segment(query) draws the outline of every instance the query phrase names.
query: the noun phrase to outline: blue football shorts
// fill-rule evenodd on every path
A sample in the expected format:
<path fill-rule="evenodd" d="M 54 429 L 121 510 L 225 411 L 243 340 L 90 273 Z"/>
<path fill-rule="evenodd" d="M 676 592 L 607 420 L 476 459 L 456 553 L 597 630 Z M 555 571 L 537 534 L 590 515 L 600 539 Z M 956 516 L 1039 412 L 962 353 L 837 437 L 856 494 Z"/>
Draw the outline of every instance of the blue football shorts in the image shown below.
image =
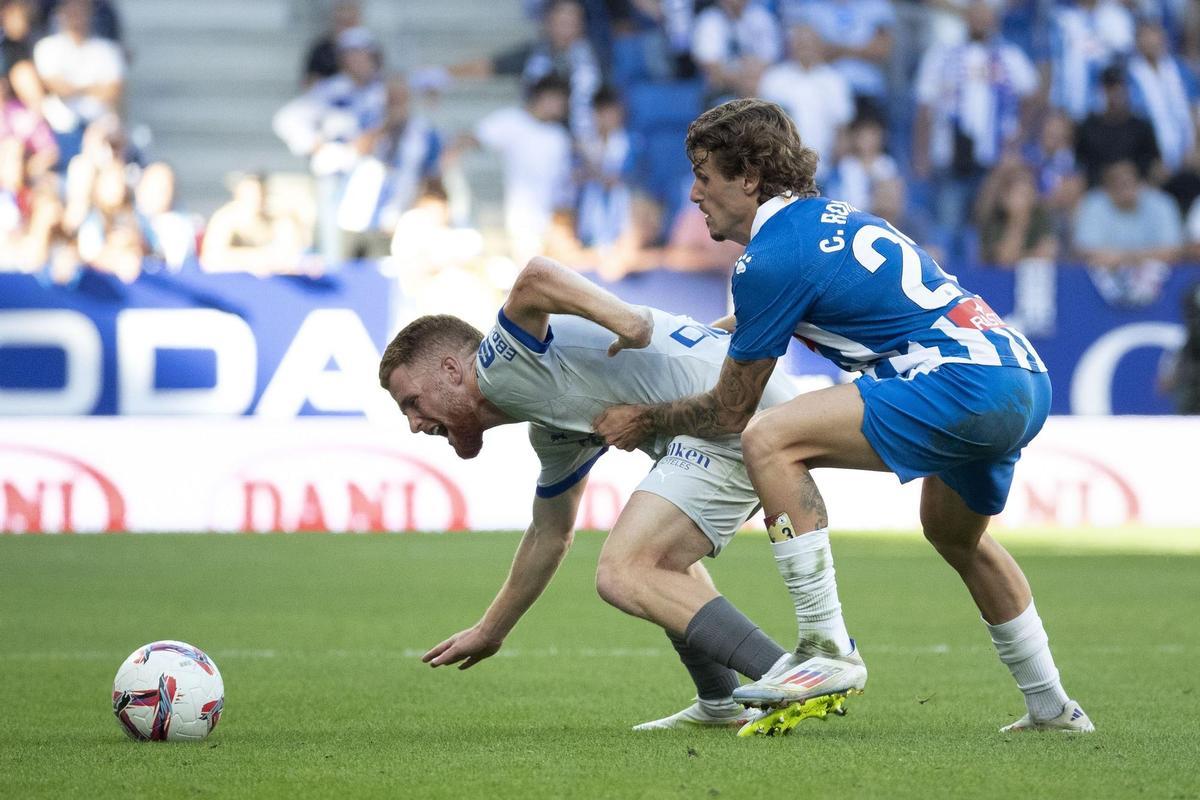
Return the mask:
<path fill-rule="evenodd" d="M 885 464 L 904 482 L 935 474 L 960 495 L 971 510 L 989 516 L 1000 513 L 1005 506 L 1020 451 L 1041 430 L 1050 409 L 1052 393 L 1049 375 L 1016 367 L 950 363 L 909 378 L 898 377 L 879 379 L 864 375 L 855 381 L 865 406 L 861 431 Z"/>

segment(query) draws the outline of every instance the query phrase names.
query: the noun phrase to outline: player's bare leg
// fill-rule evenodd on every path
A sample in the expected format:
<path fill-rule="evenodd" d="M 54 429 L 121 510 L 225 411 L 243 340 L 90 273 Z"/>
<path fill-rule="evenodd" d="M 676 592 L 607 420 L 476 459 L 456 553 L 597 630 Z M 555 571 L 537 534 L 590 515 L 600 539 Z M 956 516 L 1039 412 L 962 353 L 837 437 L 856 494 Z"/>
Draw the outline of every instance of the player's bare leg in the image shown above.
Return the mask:
<path fill-rule="evenodd" d="M 1032 599 L 1029 585 L 1022 571 L 1010 554 L 986 532 L 990 518 L 972 511 L 958 494 L 934 475 L 923 480 L 920 516 L 925 537 L 960 576 L 978 607 L 985 622 L 997 624 L 1013 619 L 1029 606 Z"/>
<path fill-rule="evenodd" d="M 687 515 L 658 495 L 636 491 L 615 524 L 605 544 L 597 570 L 597 590 L 606 601 L 626 612 L 662 625 L 697 687 L 697 703 L 670 717 L 640 725 L 638 729 L 672 728 L 687 725 L 740 725 L 751 718 L 731 696 L 738 683 L 737 671 L 754 679 L 761 677 L 785 652 L 718 592 L 699 560 L 712 551 L 712 544 Z"/>
<path fill-rule="evenodd" d="M 1048 638 L 1034 604 L 1028 582 L 1019 566 L 1009 553 L 985 531 L 991 518 L 972 511 L 955 491 L 937 476 L 924 479 L 922 490 L 921 519 L 925 536 L 951 566 L 958 572 L 980 611 L 1001 660 L 1008 667 L 1024 696 L 1028 711 L 1026 716 L 1001 730 L 1010 731 L 1039 730 L 1059 730 L 1069 732 L 1089 732 L 1095 729 L 1086 714 L 1065 692 L 1048 645 Z"/>
<path fill-rule="evenodd" d="M 682 634 L 697 611 L 719 594 L 711 582 L 688 571 L 690 567 L 712 551 L 712 543 L 700 532 L 695 523 L 670 502 L 654 494 L 640 491 L 634 493 L 611 530 L 600 555 L 597 572 L 597 589 L 606 601 L 628 613 L 656 623 L 675 634 Z"/>
<path fill-rule="evenodd" d="M 824 504 L 809 473 L 809 468 L 832 467 L 878 471 L 890 471 L 861 432 L 864 406 L 858 389 L 851 383 L 803 394 L 755 416 L 742 434 L 743 455 L 751 478 L 768 515 L 787 513 L 799 532 L 814 530 L 827 524 Z"/>

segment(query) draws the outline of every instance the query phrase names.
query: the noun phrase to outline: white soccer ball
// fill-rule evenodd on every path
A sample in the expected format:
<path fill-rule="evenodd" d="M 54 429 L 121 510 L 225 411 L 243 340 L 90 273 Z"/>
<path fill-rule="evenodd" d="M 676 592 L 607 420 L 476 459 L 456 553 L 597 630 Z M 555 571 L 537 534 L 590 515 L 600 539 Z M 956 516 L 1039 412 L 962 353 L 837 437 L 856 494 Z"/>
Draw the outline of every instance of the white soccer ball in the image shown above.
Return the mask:
<path fill-rule="evenodd" d="M 134 740 L 201 741 L 216 727 L 223 709 L 224 689 L 222 677 L 214 662 L 200 649 L 184 642 L 165 640 L 144 645 L 133 652 L 118 669 L 113 686 L 113 711 L 125 732 Z"/>

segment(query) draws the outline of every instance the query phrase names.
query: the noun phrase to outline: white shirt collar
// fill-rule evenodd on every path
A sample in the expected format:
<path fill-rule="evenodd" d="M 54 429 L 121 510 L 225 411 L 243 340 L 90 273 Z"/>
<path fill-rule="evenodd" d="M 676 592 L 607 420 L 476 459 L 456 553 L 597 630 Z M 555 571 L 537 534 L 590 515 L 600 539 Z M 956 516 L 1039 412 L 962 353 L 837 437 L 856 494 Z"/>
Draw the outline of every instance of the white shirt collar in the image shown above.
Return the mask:
<path fill-rule="evenodd" d="M 768 220 L 785 207 L 799 199 L 797 196 L 789 194 L 772 197 L 758 208 L 752 224 L 751 239 L 756 235 L 761 228 Z"/>

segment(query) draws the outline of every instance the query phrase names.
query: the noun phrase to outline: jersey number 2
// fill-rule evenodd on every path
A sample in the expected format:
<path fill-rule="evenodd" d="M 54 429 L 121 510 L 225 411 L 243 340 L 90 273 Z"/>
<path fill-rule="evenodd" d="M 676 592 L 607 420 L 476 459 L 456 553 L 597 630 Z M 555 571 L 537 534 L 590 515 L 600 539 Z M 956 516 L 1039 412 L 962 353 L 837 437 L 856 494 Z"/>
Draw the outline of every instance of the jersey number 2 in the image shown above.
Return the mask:
<path fill-rule="evenodd" d="M 943 283 L 934 290 L 929 289 L 923 284 L 921 259 L 911 240 L 894 230 L 890 230 L 876 225 L 865 225 L 855 234 L 852 245 L 852 253 L 861 265 L 873 274 L 887 262 L 887 258 L 875 250 L 874 245 L 881 240 L 892 242 L 899 246 L 901 254 L 901 287 L 906 296 L 923 309 L 933 310 L 942 308 L 955 299 L 963 296 L 963 292 L 950 282 Z M 938 277 L 948 278 L 941 269 L 937 268 Z"/>

